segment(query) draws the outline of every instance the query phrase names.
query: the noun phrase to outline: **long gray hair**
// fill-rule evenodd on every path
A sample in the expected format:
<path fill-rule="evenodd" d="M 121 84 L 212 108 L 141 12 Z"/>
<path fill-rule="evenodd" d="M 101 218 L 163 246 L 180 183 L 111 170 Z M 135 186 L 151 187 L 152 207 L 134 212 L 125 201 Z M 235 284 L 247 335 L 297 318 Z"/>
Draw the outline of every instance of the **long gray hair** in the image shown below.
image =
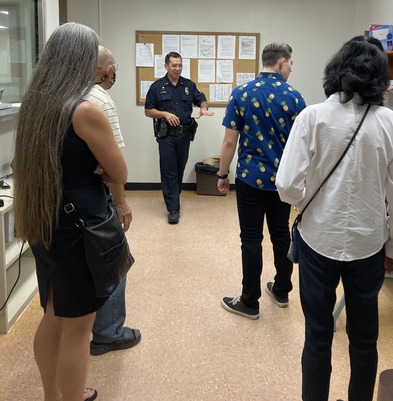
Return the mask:
<path fill-rule="evenodd" d="M 63 139 L 70 123 L 73 109 L 82 97 L 87 94 L 93 85 L 97 66 L 99 40 L 97 34 L 91 29 L 81 24 L 72 22 L 62 25 L 56 29 L 49 39 L 33 73 L 33 75 L 22 101 L 18 119 L 13 166 L 15 179 L 14 198 L 15 227 L 17 236 L 34 244 L 42 244 L 49 248 L 53 230 L 58 221 L 58 212 L 61 204 L 62 192 L 62 174 L 61 159 Z"/>

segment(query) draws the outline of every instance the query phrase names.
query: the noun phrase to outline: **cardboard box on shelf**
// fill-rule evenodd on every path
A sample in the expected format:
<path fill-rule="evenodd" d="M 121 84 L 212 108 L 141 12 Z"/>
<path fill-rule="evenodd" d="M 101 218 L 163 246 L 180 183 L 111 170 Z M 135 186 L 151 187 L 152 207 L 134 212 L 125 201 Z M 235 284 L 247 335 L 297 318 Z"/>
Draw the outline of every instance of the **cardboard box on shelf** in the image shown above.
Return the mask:
<path fill-rule="evenodd" d="M 220 160 L 220 156 L 212 156 L 203 159 L 203 164 L 207 165 L 211 165 L 214 166 L 219 167 Z"/>

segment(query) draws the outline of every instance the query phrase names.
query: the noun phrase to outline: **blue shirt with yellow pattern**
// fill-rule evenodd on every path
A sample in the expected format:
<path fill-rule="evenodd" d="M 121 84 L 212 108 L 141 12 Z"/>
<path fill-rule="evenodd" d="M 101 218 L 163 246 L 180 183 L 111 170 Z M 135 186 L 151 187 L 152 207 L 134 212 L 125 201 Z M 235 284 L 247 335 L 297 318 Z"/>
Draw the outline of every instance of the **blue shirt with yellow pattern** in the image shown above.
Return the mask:
<path fill-rule="evenodd" d="M 296 117 L 306 106 L 302 95 L 283 80 L 280 73 L 262 72 L 252 81 L 235 88 L 230 97 L 222 124 L 226 127 L 240 132 L 236 173 L 236 177 L 251 186 L 263 190 L 272 191 L 276 190 L 275 179 L 282 154 L 292 126 Z"/>

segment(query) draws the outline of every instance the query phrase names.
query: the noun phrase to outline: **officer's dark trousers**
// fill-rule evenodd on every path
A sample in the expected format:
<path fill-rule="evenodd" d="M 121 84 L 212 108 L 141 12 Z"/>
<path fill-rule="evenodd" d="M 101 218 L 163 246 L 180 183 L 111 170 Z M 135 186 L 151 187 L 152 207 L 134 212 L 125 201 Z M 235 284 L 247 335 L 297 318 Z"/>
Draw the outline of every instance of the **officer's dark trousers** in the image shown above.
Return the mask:
<path fill-rule="evenodd" d="M 331 361 L 334 320 L 332 315 L 336 299 L 336 289 L 341 278 L 344 289 L 347 321 L 346 330 L 349 340 L 350 376 L 348 391 L 348 401 L 372 401 L 377 370 L 378 306 L 378 295 L 384 279 L 384 263 L 385 253 L 384 248 L 372 256 L 365 259 L 343 262 L 327 258 L 319 254 L 312 249 L 300 237 L 299 247 L 300 295 L 306 326 L 305 341 L 302 356 L 302 401 L 328 401 L 330 380 L 332 368 Z"/>
<path fill-rule="evenodd" d="M 180 196 L 183 176 L 185 167 L 188 159 L 191 136 L 191 132 L 184 132 L 177 136 L 167 136 L 163 138 L 157 137 L 157 141 L 159 146 L 160 163 L 161 181 L 163 194 L 166 205 L 168 211 L 180 209 Z"/>

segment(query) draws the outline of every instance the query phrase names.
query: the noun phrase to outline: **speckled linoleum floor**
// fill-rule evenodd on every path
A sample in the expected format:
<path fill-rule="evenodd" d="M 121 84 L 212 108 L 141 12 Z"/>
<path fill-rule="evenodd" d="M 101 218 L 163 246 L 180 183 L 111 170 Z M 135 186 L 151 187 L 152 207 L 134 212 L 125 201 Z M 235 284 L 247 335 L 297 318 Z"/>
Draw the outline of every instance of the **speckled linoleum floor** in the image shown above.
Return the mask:
<path fill-rule="evenodd" d="M 234 192 L 224 196 L 204 196 L 188 190 L 182 193 L 181 219 L 178 225 L 168 225 L 161 191 L 129 191 L 128 196 L 134 217 L 128 237 L 136 262 L 128 274 L 127 289 L 127 325 L 141 329 L 142 341 L 134 348 L 92 357 L 87 384 L 98 389 L 98 401 L 293 401 L 301 400 L 301 380 L 300 359 L 304 335 L 304 322 L 299 300 L 297 266 L 293 278 L 294 289 L 290 296 L 290 306 L 286 309 L 277 308 L 263 290 L 260 319 L 253 321 L 226 312 L 220 305 L 221 297 L 239 295 L 241 287 L 240 240 Z M 33 336 L 42 314 L 37 295 L 9 333 L 0 337 L 0 401 L 43 401 L 43 392 L 32 349 Z M 393 349 L 391 340 L 393 333 L 393 280 L 386 279 L 380 295 L 380 309 L 379 372 L 393 367 Z M 333 371 L 331 383 L 331 400 L 345 399 L 349 370 L 344 310 L 338 318 L 333 351 Z M 263 286 L 274 277 L 271 246 L 267 234 L 264 243 L 264 269 L 262 279 Z M 375 394 L 377 400 L 378 379 Z"/>

